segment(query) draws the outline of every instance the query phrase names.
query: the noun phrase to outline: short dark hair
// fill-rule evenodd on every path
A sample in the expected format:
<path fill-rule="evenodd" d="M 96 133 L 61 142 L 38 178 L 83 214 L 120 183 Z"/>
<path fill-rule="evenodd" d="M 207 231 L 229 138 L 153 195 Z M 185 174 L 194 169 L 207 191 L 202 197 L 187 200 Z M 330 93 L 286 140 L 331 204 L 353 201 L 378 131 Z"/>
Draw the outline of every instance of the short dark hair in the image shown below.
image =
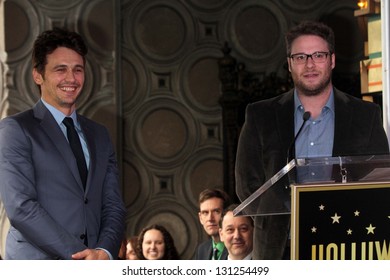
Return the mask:
<path fill-rule="evenodd" d="M 230 199 L 228 194 L 224 191 L 218 188 L 213 188 L 215 189 L 206 189 L 202 191 L 199 195 L 199 200 L 198 198 L 199 205 L 205 201 L 212 198 L 220 198 L 223 202 L 223 207 L 225 207 L 227 203 L 228 204 Z"/>
<path fill-rule="evenodd" d="M 222 228 L 222 223 L 225 216 L 228 212 L 234 212 L 232 211 L 240 205 L 238 204 L 232 203 L 234 204 L 231 204 L 223 210 L 220 221 L 219 222 L 219 227 Z M 251 216 L 247 216 L 250 221 L 252 226 L 254 226 L 254 222 L 252 217 Z"/>
<path fill-rule="evenodd" d="M 286 33 L 285 39 L 287 52 L 287 56 L 291 55 L 291 46 L 294 40 L 301 36 L 306 35 L 312 35 L 319 36 L 327 42 L 330 53 L 335 53 L 335 44 L 334 33 L 332 29 L 328 26 L 323 23 L 314 21 L 304 21 L 294 27 Z"/>
<path fill-rule="evenodd" d="M 85 57 L 88 51 L 88 49 L 82 37 L 78 33 L 60 28 L 56 27 L 51 30 L 47 30 L 41 33 L 34 42 L 32 54 L 32 64 L 35 69 L 42 75 L 44 74 L 45 67 L 47 63 L 47 56 L 55 51 L 59 47 L 65 47 L 73 50 L 83 57 L 84 65 L 85 63 Z"/>

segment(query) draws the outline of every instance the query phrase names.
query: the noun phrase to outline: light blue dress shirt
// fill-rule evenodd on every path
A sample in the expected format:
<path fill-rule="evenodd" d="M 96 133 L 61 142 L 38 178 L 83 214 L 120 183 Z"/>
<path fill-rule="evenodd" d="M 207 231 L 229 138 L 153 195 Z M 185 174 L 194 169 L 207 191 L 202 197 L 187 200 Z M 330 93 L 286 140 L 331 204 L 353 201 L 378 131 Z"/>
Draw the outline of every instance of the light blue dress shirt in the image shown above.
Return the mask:
<path fill-rule="evenodd" d="M 302 130 L 295 143 L 296 154 L 296 158 L 330 157 L 332 156 L 334 137 L 335 117 L 333 89 L 326 104 L 322 109 L 321 114 L 315 119 L 311 118 L 307 120 Z M 300 183 L 333 181 L 332 174 L 332 169 L 325 166 L 314 166 L 300 167 L 297 172 L 297 181 Z M 298 97 L 296 92 L 294 92 L 295 111 L 294 115 L 295 127 L 295 133 L 296 135 L 303 123 L 303 115 L 305 111 Z"/>
<path fill-rule="evenodd" d="M 334 135 L 334 122 L 335 118 L 333 89 L 330 96 L 319 117 L 315 120 L 311 117 L 305 124 L 299 136 L 296 140 L 295 146 L 296 152 L 295 151 L 296 158 L 324 157 L 328 157 L 332 155 Z M 295 111 L 294 115 L 295 117 L 295 135 L 296 135 L 303 122 L 303 115 L 305 111 L 298 97 L 296 92 L 294 93 Z"/>

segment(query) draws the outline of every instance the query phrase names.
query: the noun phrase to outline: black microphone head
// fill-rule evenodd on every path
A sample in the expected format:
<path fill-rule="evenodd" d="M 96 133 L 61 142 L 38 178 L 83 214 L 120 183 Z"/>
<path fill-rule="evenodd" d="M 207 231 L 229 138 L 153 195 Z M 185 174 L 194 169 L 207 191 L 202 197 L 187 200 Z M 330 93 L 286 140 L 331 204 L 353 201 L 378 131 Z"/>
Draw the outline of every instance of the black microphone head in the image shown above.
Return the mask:
<path fill-rule="evenodd" d="M 303 118 L 304 122 L 310 119 L 311 115 L 310 111 L 305 111 L 303 115 Z"/>

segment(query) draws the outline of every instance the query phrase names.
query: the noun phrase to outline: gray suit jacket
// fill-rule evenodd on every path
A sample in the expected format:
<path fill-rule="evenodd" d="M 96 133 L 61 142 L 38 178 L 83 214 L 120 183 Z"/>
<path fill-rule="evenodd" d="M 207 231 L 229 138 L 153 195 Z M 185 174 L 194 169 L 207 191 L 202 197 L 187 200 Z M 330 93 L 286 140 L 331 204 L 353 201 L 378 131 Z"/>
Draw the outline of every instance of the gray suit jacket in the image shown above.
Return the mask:
<path fill-rule="evenodd" d="M 237 151 L 235 173 L 236 171 L 236 192 L 241 201 L 245 199 L 269 179 L 287 163 L 287 152 L 294 138 L 294 107 L 293 90 L 280 96 L 248 105 L 246 111 L 246 120 L 241 132 Z M 389 154 L 389 147 L 387 139 L 382 123 L 380 108 L 375 103 L 366 102 L 334 89 L 335 111 L 335 124 L 333 156 L 384 154 Z M 288 239 L 290 220 L 289 215 L 275 215 L 277 216 L 255 217 L 255 224 L 253 259 L 282 259 Z M 289 189 L 271 189 L 267 203 L 271 203 L 276 206 L 284 202 L 279 198 L 289 195 Z"/>
<path fill-rule="evenodd" d="M 120 193 L 116 158 L 108 132 L 104 127 L 79 115 L 78 119 L 86 138 L 90 156 L 90 164 L 86 189 L 84 190 L 73 153 L 65 137 L 54 118 L 40 100 L 32 109 L 4 119 L 0 123 L 0 196 L 11 224 L 6 243 L 6 259 L 71 259 L 71 255 L 86 248 L 81 235 L 87 231 L 89 248 L 105 248 L 116 258 L 124 232 L 124 220 L 125 210 Z"/>

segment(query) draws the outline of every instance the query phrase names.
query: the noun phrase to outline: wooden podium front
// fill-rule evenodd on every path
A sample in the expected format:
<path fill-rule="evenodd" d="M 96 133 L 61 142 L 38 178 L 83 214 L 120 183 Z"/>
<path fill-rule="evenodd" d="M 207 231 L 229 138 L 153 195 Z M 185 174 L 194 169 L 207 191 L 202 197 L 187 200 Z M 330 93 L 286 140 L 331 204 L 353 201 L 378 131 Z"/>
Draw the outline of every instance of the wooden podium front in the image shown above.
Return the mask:
<path fill-rule="evenodd" d="M 291 259 L 300 260 L 390 260 L 390 182 L 322 184 L 291 185 Z"/>

